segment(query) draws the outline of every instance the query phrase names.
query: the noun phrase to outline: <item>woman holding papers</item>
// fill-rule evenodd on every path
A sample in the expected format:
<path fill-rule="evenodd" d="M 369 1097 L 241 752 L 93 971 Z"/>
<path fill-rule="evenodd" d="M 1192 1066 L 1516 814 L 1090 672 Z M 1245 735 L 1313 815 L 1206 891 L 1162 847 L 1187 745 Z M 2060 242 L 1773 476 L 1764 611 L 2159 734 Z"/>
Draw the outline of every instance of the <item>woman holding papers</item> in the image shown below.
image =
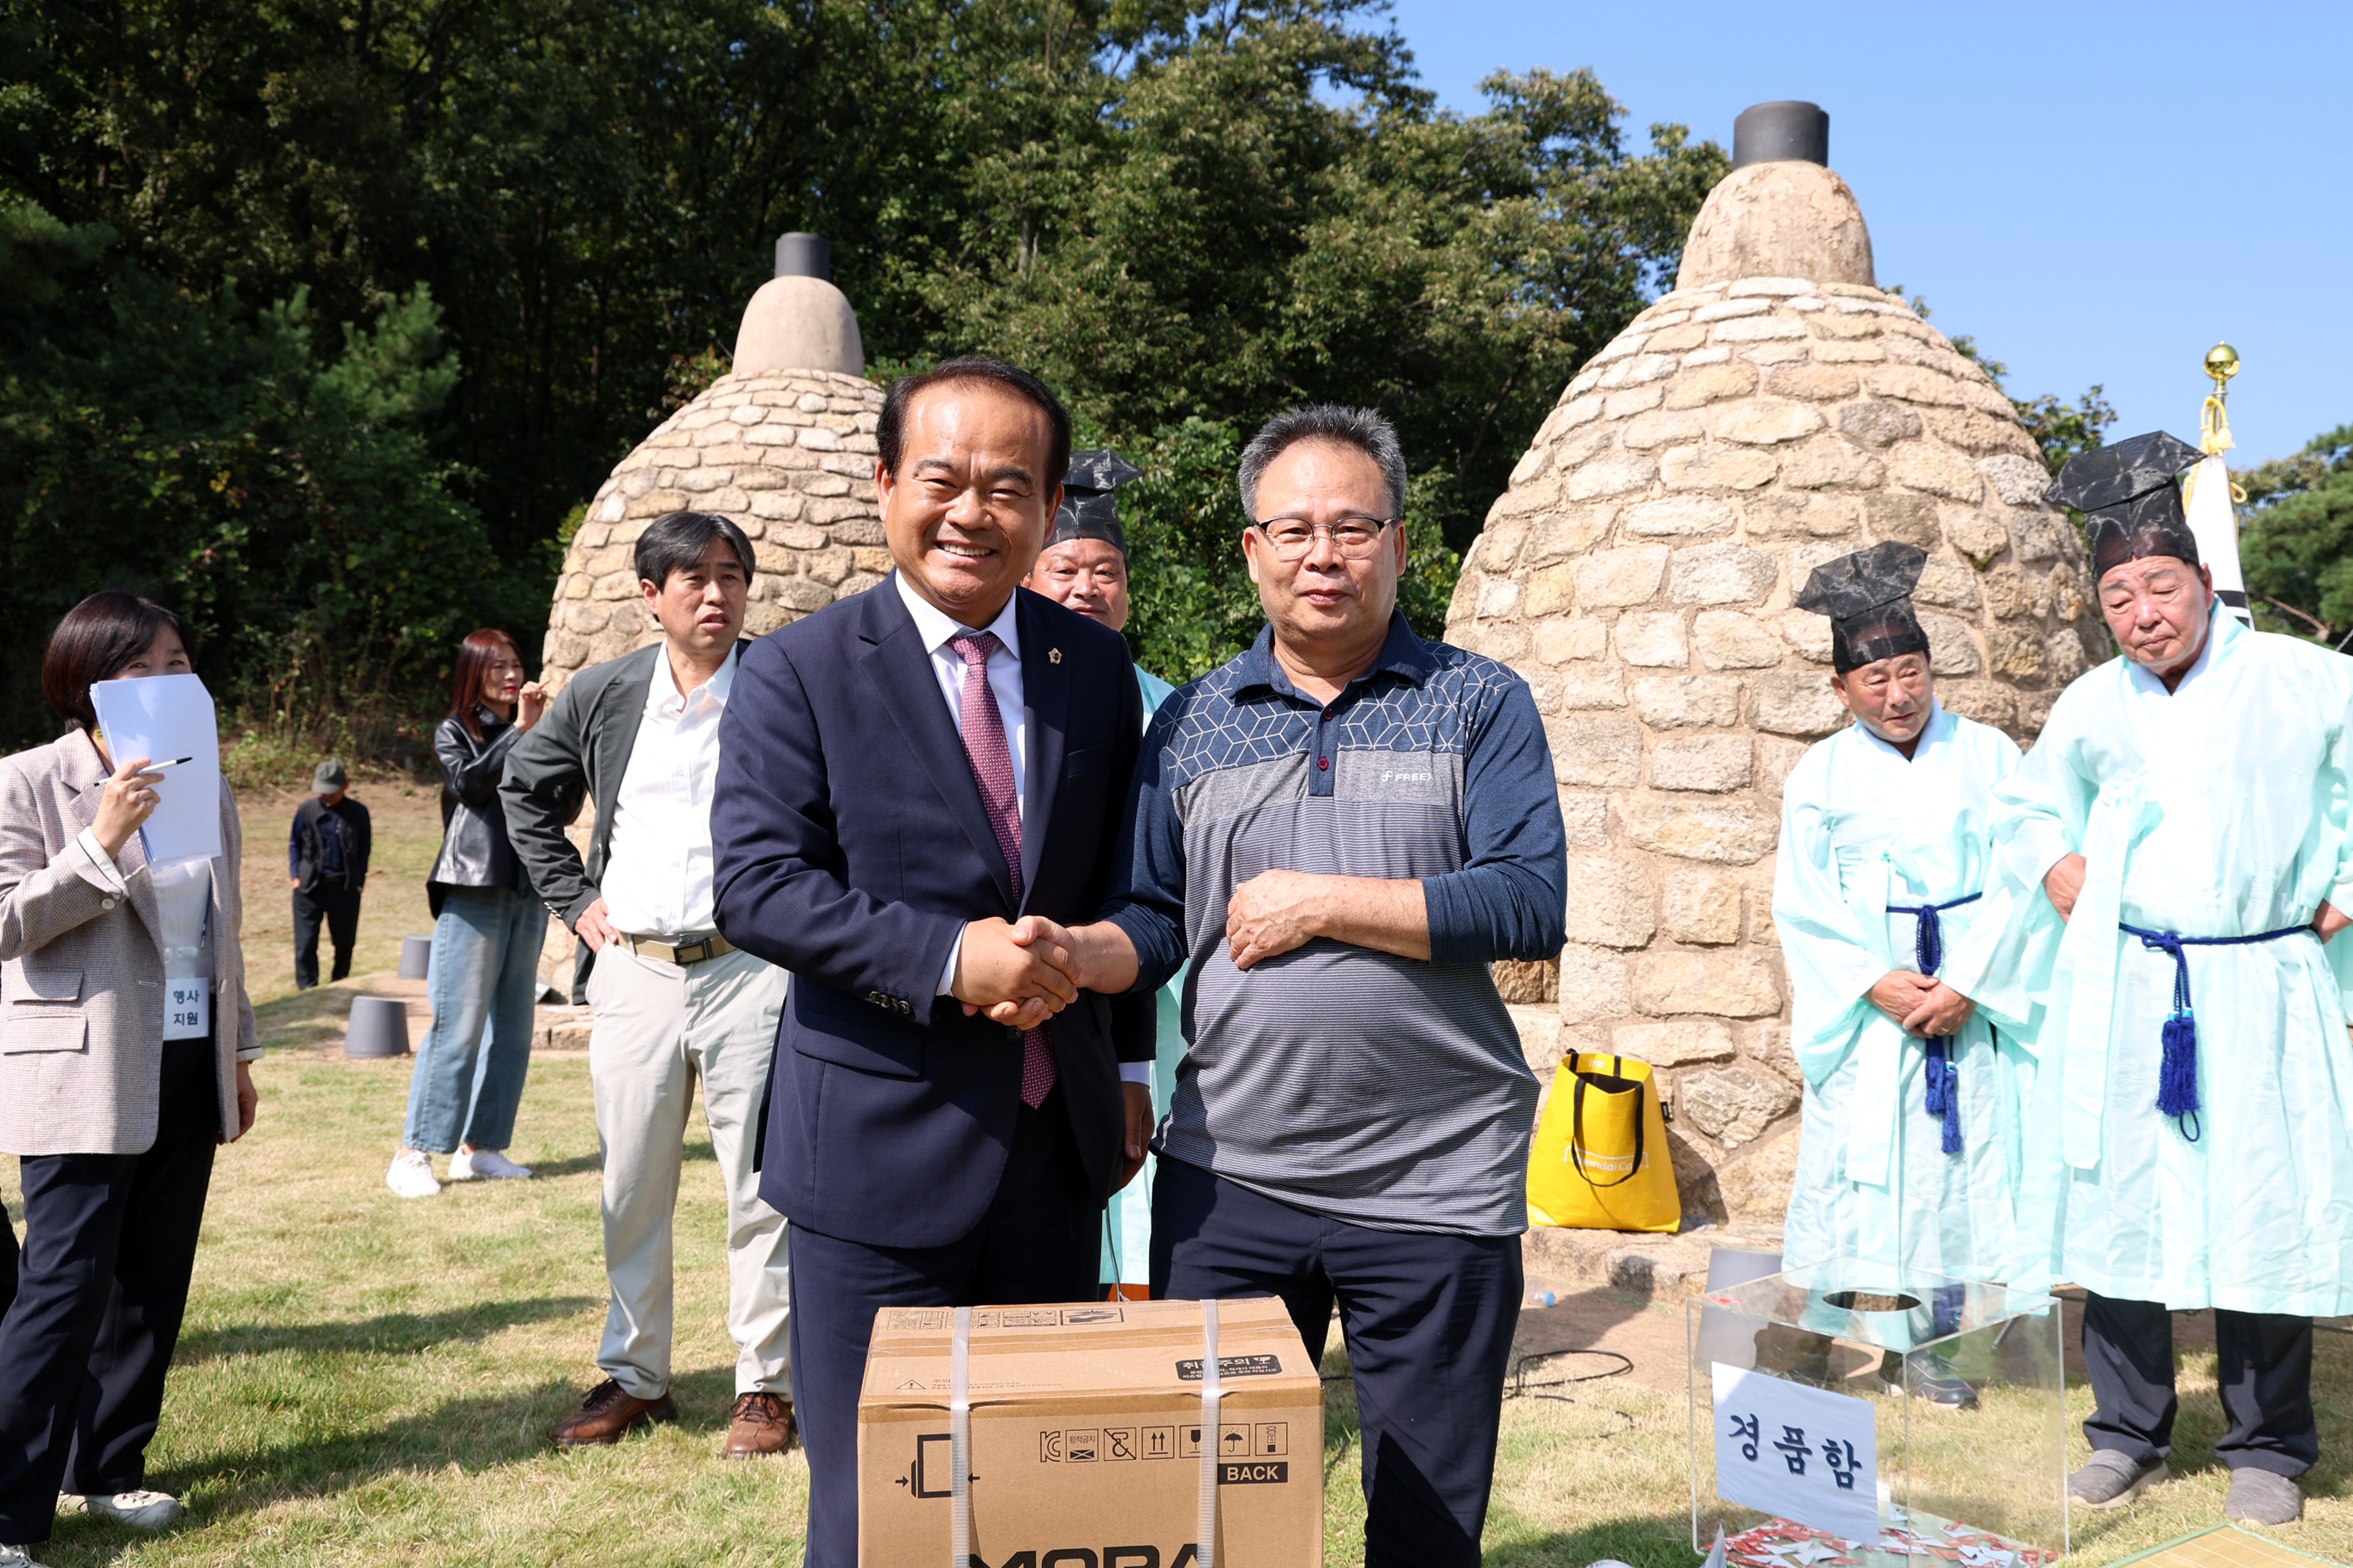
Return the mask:
<path fill-rule="evenodd" d="M 181 1324 L 216 1148 L 250 1128 L 257 1105 L 248 1063 L 260 1054 L 242 973 L 238 818 L 228 789 L 219 786 L 217 855 L 152 862 L 141 831 L 171 785 L 144 755 L 116 755 L 98 725 L 90 689 L 98 681 L 191 673 L 193 641 L 177 615 L 146 597 L 111 591 L 85 598 L 56 627 L 43 658 L 43 694 L 69 724 L 60 740 L 0 760 L 0 1150 L 20 1155 L 27 1226 L 17 1297 L 0 1329 L 0 1566 L 27 1568 L 61 1501 L 138 1528 L 162 1528 L 183 1513 L 176 1498 L 147 1489 L 143 1453 L 158 1425 L 164 1379 Z"/>
<path fill-rule="evenodd" d="M 548 700 L 539 682 L 528 681 L 516 645 L 503 631 L 482 628 L 464 638 L 455 665 L 451 711 L 435 732 L 435 752 L 443 773 L 444 844 L 427 883 L 435 916 L 428 987 L 433 1020 L 416 1059 L 404 1141 L 387 1173 L 387 1185 L 402 1197 L 422 1198 L 440 1192 L 429 1156 L 449 1154 L 449 1181 L 530 1177 L 533 1172 L 505 1158 L 527 1069 L 548 916 L 509 843 L 499 791 L 509 752 L 543 714 Z"/>

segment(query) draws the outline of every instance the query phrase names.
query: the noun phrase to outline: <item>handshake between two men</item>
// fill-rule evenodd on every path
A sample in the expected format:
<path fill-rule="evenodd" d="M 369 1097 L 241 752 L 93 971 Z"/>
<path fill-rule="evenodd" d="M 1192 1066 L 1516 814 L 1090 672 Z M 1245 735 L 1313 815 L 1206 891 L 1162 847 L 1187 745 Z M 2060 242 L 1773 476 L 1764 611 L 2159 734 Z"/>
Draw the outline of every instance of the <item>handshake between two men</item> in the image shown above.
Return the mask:
<path fill-rule="evenodd" d="M 1039 1027 L 1085 990 L 1121 995 L 1136 986 L 1139 955 L 1125 931 L 1108 919 L 1071 928 L 1034 914 L 1009 922 L 997 916 L 967 923 L 950 989 L 967 1015 L 985 1014 L 994 1022 L 1026 1030 Z M 1229 901 L 1224 937 L 1231 962 L 1241 972 L 1321 937 L 1425 961 L 1431 956 L 1426 903 L 1420 880 L 1324 875 L 1273 868 L 1239 884 Z M 1125 1084 L 1125 1181 L 1141 1167 L 1154 1116 L 1147 1085 Z"/>

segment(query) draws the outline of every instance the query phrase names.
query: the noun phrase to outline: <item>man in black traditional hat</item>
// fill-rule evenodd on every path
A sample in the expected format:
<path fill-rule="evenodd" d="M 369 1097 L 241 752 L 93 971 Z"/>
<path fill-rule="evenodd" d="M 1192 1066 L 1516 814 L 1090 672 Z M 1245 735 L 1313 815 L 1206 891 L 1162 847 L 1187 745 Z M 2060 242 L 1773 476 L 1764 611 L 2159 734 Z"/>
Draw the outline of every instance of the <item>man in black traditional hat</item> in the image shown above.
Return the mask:
<path fill-rule="evenodd" d="M 1832 688 L 1856 723 L 1812 746 L 1787 778 L 1772 909 L 1793 989 L 1792 1048 L 1806 1077 L 1800 1161 L 1788 1216 L 1783 1258 L 1793 1268 L 1851 1257 L 1967 1279 L 2001 1278 L 2013 1247 L 2007 1110 L 2033 1069 L 2016 1036 L 2031 1006 L 2006 941 L 2016 928 L 2013 898 L 1992 887 L 1991 791 L 2020 766 L 2020 748 L 2003 732 L 1946 710 L 1936 699 L 1929 642 L 1909 599 L 1927 557 L 1917 546 L 1890 541 L 1817 567 L 1796 605 L 1831 619 Z M 1913 1385 L 1922 1397 L 1957 1406 L 1976 1403 L 1971 1384 L 1949 1367 Z"/>
<path fill-rule="evenodd" d="M 2310 1318 L 2353 1312 L 2353 1059 L 2347 1050 L 2345 982 L 2353 973 L 2339 910 L 2353 906 L 2353 844 L 2344 805 L 2353 795 L 2353 661 L 2290 637 L 2249 631 L 2218 609 L 2175 479 L 2200 453 L 2161 431 L 2079 456 L 2065 467 L 2049 499 L 2084 512 L 2097 599 L 2124 658 L 2093 668 L 2062 694 L 2023 768 L 1997 793 L 2005 808 L 1995 833 L 2006 878 L 2065 920 L 2039 1038 L 2042 1074 L 2029 1119 L 2019 1216 L 2025 1260 L 2013 1284 L 2066 1279 L 2087 1289 L 2084 1352 L 2099 1408 L 2084 1426 L 2094 1454 L 2068 1483 L 2076 1502 L 2115 1508 L 2166 1478 L 2176 1408 L 2170 1312 L 2213 1309 L 2221 1397 L 2230 1427 L 2214 1450 L 2233 1474 L 2225 1513 L 2242 1523 L 2283 1524 L 2302 1515 L 2296 1479 L 2316 1461 Z"/>

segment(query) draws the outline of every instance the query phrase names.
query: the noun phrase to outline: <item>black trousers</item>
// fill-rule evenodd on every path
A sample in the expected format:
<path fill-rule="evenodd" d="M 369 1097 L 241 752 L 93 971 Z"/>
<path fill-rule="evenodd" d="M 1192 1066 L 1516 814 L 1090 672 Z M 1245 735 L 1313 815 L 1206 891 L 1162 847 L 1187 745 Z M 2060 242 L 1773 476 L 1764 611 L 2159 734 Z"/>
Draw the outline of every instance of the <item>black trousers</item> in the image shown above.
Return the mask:
<path fill-rule="evenodd" d="M 0 1325 L 0 1542 L 24 1545 L 49 1538 L 58 1494 L 110 1495 L 145 1488 L 145 1450 L 158 1426 L 165 1376 L 182 1322 L 221 1119 L 210 1040 L 164 1044 L 157 1139 L 144 1153 L 34 1155 L 21 1160 L 27 1226 L 16 1298 Z"/>
<path fill-rule="evenodd" d="M 1476 1568 L 1495 1463 L 1503 1393 L 1524 1284 L 1519 1237 L 1422 1234 L 1377 1229 L 1321 1215 L 1251 1191 L 1198 1167 L 1163 1157 L 1155 1180 L 1150 1276 L 1154 1299 L 1193 1300 L 1274 1295 L 1283 1300 L 1313 1360 L 1320 1363 L 1335 1300 L 1340 1311 L 1357 1395 L 1366 1510 L 1366 1568 Z"/>
<path fill-rule="evenodd" d="M 1093 1300 L 1098 1295 L 1102 1205 L 1086 1177 L 1059 1087 L 1036 1109 L 1019 1108 L 1006 1165 L 990 1208 L 974 1232 L 944 1247 L 913 1248 L 877 1247 L 793 1226 L 790 1332 L 797 1418 L 811 1473 L 806 1568 L 854 1568 L 858 1562 L 857 1406 L 876 1311 L 881 1308 Z"/>
<path fill-rule="evenodd" d="M 4 1320 L 16 1292 L 18 1271 L 18 1247 L 13 1226 L 4 1209 L 0 1209 L 0 1320 Z"/>
<path fill-rule="evenodd" d="M 326 926 L 333 955 L 331 980 L 339 981 L 349 976 L 363 890 L 338 881 L 323 881 L 309 892 L 295 890 L 292 895 L 296 983 L 299 989 L 309 989 L 320 984 L 318 948 L 322 922 Z"/>
<path fill-rule="evenodd" d="M 2216 1456 L 2232 1468 L 2253 1468 L 2292 1478 L 2305 1474 L 2318 1459 L 2319 1442 L 2311 1393 L 2313 1328 L 2308 1318 L 2215 1310 L 2219 1391 L 2230 1429 L 2215 1446 Z M 2098 1407 L 2084 1428 L 2093 1448 L 2116 1450 L 2141 1463 L 2168 1456 L 2177 1410 L 2172 1327 L 2169 1313 L 2161 1304 L 2113 1299 L 2090 1292 L 2084 1317 L 2084 1353 Z"/>

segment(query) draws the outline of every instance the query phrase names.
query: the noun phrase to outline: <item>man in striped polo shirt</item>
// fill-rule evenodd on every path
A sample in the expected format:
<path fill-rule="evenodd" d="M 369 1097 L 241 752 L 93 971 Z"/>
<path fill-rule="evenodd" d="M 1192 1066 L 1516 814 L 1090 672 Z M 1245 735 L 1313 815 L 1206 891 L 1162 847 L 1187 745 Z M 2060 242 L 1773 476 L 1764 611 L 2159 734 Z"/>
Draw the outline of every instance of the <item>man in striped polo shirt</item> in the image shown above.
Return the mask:
<path fill-rule="evenodd" d="M 1404 462 L 1393 428 L 1373 412 L 1319 405 L 1278 416 L 1250 442 L 1240 463 L 1244 552 L 1271 624 L 1250 650 L 1165 701 L 1137 765 L 1131 837 L 1104 921 L 1068 933 L 1082 986 L 1112 994 L 1155 988 L 1182 971 L 1187 1054 L 1157 1137 L 1151 1274 L 1153 1295 L 1187 1299 L 1280 1295 L 1319 1359 L 1337 1300 L 1361 1409 L 1367 1566 L 1475 1564 L 1493 1475 L 1503 1385 L 1521 1295 L 1525 1165 L 1538 1089 L 1487 965 L 1556 954 L 1564 937 L 1566 847 L 1548 751 L 1528 687 L 1501 663 L 1417 637 L 1395 605 L 1405 559 Z"/>

